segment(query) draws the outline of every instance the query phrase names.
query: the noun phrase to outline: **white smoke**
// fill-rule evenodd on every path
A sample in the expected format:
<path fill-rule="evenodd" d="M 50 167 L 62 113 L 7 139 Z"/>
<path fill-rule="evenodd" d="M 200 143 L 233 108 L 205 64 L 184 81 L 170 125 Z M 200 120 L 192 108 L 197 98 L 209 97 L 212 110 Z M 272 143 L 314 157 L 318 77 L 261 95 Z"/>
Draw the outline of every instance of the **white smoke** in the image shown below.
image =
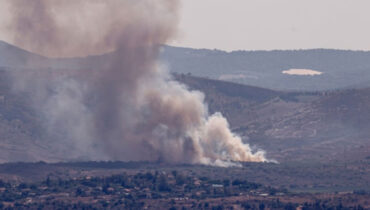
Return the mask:
<path fill-rule="evenodd" d="M 34 107 L 44 118 L 48 137 L 64 143 L 69 149 L 63 151 L 68 158 L 85 157 L 94 160 L 139 160 L 229 166 L 235 165 L 234 161 L 250 161 L 257 162 L 266 161 L 263 150 L 253 153 L 249 145 L 242 142 L 241 138 L 230 131 L 228 121 L 219 113 L 209 115 L 203 93 L 196 91 L 191 91 L 185 86 L 173 80 L 156 61 L 162 45 L 174 35 L 176 30 L 178 1 L 172 0 L 151 0 L 125 1 L 109 0 L 73 1 L 35 0 L 30 3 L 26 0 L 12 0 L 15 15 L 10 23 L 15 34 L 23 33 L 25 40 L 15 36 L 16 43 L 28 49 L 45 55 L 66 56 L 105 52 L 112 50 L 116 51 L 107 57 L 106 62 L 93 69 L 87 69 L 76 71 L 66 71 L 63 77 L 53 71 L 39 70 L 25 76 L 23 71 L 14 74 L 17 91 L 29 91 L 35 96 L 33 101 Z M 77 17 L 78 24 L 68 22 L 68 16 Z M 33 21 L 41 20 L 42 25 L 34 25 Z M 105 23 L 101 28 L 94 22 Z M 76 11 L 74 6 L 83 6 Z M 18 13 L 23 8 L 26 12 Z M 75 27 L 84 26 L 83 30 Z"/>

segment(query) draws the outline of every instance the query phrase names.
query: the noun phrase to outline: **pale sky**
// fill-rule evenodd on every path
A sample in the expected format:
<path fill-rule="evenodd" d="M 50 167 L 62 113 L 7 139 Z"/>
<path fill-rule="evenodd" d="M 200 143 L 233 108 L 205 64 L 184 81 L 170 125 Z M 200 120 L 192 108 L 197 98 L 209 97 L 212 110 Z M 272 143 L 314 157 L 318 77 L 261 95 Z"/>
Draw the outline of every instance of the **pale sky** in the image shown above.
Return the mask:
<path fill-rule="evenodd" d="M 260 50 L 283 49 L 301 49 L 324 48 L 361 50 L 370 50 L 370 0 L 182 0 L 180 28 L 179 37 L 171 45 L 199 48 L 220 49 L 229 51 L 234 50 Z M 0 24 L 7 15 L 7 11 L 0 7 Z M 3 33 L 5 29 L 0 29 L 0 39 L 7 41 L 8 37 Z"/>
<path fill-rule="evenodd" d="M 363 50 L 370 50 L 370 0 L 183 0 L 180 28 L 180 35 L 175 45 L 198 48 L 214 48 L 228 50 L 291 49 L 324 48 Z"/>

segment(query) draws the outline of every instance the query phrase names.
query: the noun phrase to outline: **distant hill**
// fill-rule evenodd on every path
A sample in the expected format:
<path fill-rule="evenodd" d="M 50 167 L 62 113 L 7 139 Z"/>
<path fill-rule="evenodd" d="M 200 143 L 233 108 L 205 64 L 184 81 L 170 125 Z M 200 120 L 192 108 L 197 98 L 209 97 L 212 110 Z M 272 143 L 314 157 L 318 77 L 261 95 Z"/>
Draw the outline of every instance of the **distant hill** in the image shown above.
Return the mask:
<path fill-rule="evenodd" d="M 186 48 L 166 47 L 162 55 L 162 59 L 168 62 L 171 71 L 184 74 L 189 73 L 195 76 L 205 77 L 215 79 L 222 79 L 243 84 L 262 87 L 277 90 L 301 90 L 305 91 L 343 89 L 349 87 L 368 87 L 370 84 L 370 52 L 320 49 L 307 50 L 243 51 L 226 52 L 217 50 L 199 50 Z M 292 69 L 312 69 L 323 73 L 322 75 L 312 76 L 299 76 L 283 74 L 282 71 Z"/>
<path fill-rule="evenodd" d="M 83 57 L 73 58 L 48 58 L 22 49 L 15 46 L 2 41 L 0 41 L 0 68 L 4 69 L 5 68 L 9 69 L 20 68 L 29 68 L 58 69 L 82 69 L 98 67 L 104 64 L 104 60 L 109 56 L 109 54 L 103 55 Z"/>
<path fill-rule="evenodd" d="M 254 86 L 276 90 L 303 91 L 315 91 L 370 87 L 370 52 L 320 49 L 306 50 L 286 50 L 264 51 L 240 51 L 228 52 L 216 50 L 196 49 L 164 46 L 161 56 L 161 60 L 168 65 L 171 72 L 177 73 L 190 74 L 195 76 L 213 79 L 219 79 Z M 0 67 L 15 67 L 20 68 L 24 67 L 41 68 L 66 69 L 85 69 L 98 68 L 105 64 L 106 59 L 109 59 L 112 53 L 101 55 L 78 58 L 48 58 L 31 53 L 1 41 L 0 42 Z M 310 69 L 322 72 L 322 75 L 310 76 L 285 75 L 281 72 L 290 69 Z"/>
<path fill-rule="evenodd" d="M 34 63 L 45 63 L 49 60 L 47 58 L 34 54 L 14 46 L 2 41 L 0 41 L 0 66 L 4 68 L 4 67 L 23 68 Z"/>

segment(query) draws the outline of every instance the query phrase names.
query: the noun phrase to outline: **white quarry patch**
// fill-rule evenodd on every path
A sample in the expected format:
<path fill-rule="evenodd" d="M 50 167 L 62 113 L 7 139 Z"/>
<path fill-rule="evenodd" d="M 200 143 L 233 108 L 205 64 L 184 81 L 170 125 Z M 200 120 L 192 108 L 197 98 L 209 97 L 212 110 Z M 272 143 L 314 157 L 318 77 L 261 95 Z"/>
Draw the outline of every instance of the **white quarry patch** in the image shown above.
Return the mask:
<path fill-rule="evenodd" d="M 292 75 L 309 76 L 314 76 L 323 74 L 324 73 L 319 71 L 308 69 L 291 69 L 287 70 L 281 72 L 284 74 Z"/>

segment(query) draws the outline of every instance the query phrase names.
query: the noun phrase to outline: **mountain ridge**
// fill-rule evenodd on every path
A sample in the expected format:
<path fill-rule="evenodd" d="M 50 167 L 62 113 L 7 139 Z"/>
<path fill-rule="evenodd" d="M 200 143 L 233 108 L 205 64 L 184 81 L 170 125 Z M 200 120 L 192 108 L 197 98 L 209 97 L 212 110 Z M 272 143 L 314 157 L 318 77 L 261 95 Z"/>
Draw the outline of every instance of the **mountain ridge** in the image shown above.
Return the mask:
<path fill-rule="evenodd" d="M 370 51 L 359 51 L 327 49 L 287 50 L 257 51 L 238 51 L 228 52 L 219 50 L 197 49 L 178 47 L 164 46 L 160 56 L 160 60 L 167 65 L 172 73 L 187 74 L 189 73 L 195 76 L 217 79 L 248 85 L 277 90 L 290 91 L 321 91 L 328 90 L 345 89 L 349 87 L 356 87 L 361 88 L 370 86 Z M 49 58 L 37 55 L 21 49 L 15 46 L 3 42 L 0 46 L 0 66 L 23 68 L 29 67 L 34 68 L 71 69 L 88 69 L 101 67 L 109 57 L 114 55 L 114 52 L 101 55 L 94 55 L 85 57 L 73 58 Z M 312 76 L 307 76 L 287 75 L 282 73 L 284 70 L 295 69 L 310 69 L 324 73 L 322 75 Z"/>

